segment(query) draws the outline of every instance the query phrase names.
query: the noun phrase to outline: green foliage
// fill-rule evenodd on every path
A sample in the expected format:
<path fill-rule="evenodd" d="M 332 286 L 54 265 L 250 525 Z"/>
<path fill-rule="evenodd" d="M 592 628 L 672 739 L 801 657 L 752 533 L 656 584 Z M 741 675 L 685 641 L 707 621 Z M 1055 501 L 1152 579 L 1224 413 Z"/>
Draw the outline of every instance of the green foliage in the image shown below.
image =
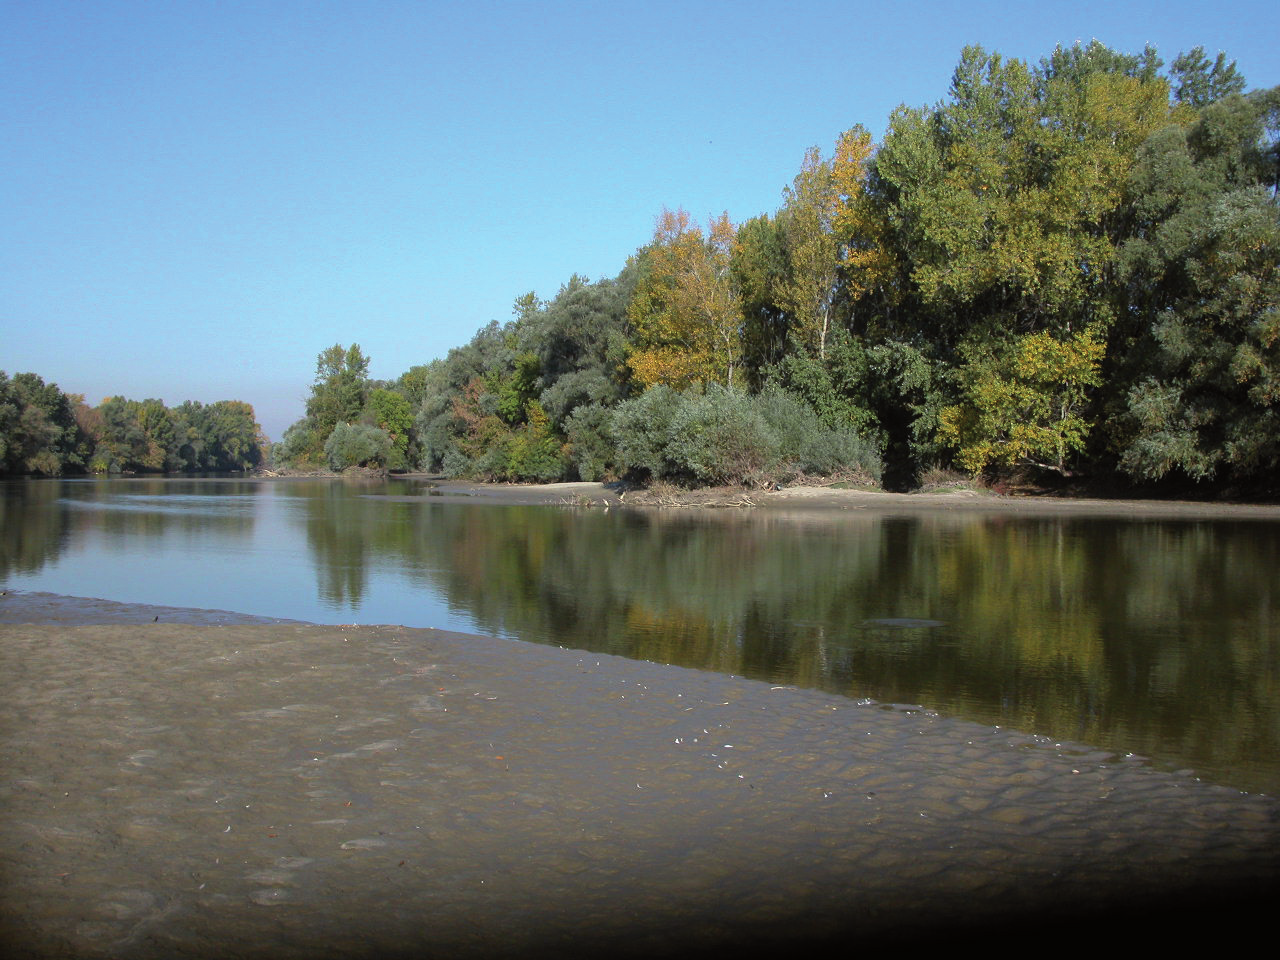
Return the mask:
<path fill-rule="evenodd" d="M 304 420 L 290 428 L 273 450 L 274 461 L 282 466 L 294 468 L 319 468 L 330 459 L 326 453 L 327 442 L 339 423 L 353 424 L 363 420 L 368 426 L 377 423 L 380 415 L 398 416 L 393 410 L 395 402 L 383 397 L 380 408 L 371 408 L 370 399 L 374 386 L 368 376 L 369 361 L 357 343 L 345 349 L 338 343 L 317 355 L 315 378 L 307 402 Z M 405 462 L 410 441 L 409 428 L 397 419 L 395 425 L 403 431 L 404 446 L 396 446 L 398 462 Z"/>
<path fill-rule="evenodd" d="M 769 368 L 783 359 L 788 349 L 790 320 L 781 304 L 781 292 L 787 280 L 789 268 L 785 235 L 778 219 L 766 214 L 747 221 L 739 227 L 731 261 L 732 278 L 740 293 L 743 322 L 742 339 L 743 363 L 749 379 L 757 387 L 762 383 Z"/>
<path fill-rule="evenodd" d="M 46 384 L 36 374 L 22 373 L 10 380 L 0 371 L 0 472 L 57 475 L 70 471 L 110 472 L 225 471 L 252 469 L 263 461 L 262 436 L 251 406 L 238 401 L 224 401 L 207 406 L 188 401 L 170 410 L 158 398 L 139 401 L 110 396 L 96 408 L 88 407 L 80 396 L 64 394 L 55 384 Z"/>
<path fill-rule="evenodd" d="M 345 349 L 338 343 L 318 354 L 315 379 L 306 406 L 306 414 L 314 426 L 313 436 L 322 446 L 338 423 L 357 421 L 365 407 L 370 388 L 368 373 L 369 361 L 356 343 Z M 318 459 L 315 455 L 318 451 L 313 448 L 308 459 Z"/>
<path fill-rule="evenodd" d="M 538 394 L 540 363 L 538 356 L 532 352 L 524 352 L 515 357 L 511 370 L 506 373 L 492 370 L 486 378 L 486 388 L 495 398 L 496 412 L 507 424 L 516 425 L 526 422 L 528 407 Z"/>
<path fill-rule="evenodd" d="M 614 409 L 610 427 L 617 449 L 619 462 L 623 469 L 646 471 L 654 477 L 668 476 L 676 472 L 677 468 L 667 457 L 667 446 L 672 422 L 681 405 L 681 394 L 663 383 L 651 387 L 639 396 L 620 404 Z"/>
<path fill-rule="evenodd" d="M 514 431 L 504 445 L 506 454 L 505 473 L 495 479 L 548 482 L 562 479 L 566 471 L 567 461 L 561 442 L 553 434 L 549 420 L 539 404 L 535 401 L 529 405 L 526 423 Z"/>
<path fill-rule="evenodd" d="M 1188 53 L 1180 54 L 1170 66 L 1174 84 L 1174 96 L 1177 101 L 1195 108 L 1201 108 L 1230 95 L 1244 93 L 1245 80 L 1237 71 L 1235 62 L 1227 63 L 1225 53 L 1220 51 L 1212 65 L 1205 55 L 1203 46 L 1197 46 Z"/>
<path fill-rule="evenodd" d="M 353 424 L 344 422 L 338 424 L 325 442 L 324 451 L 329 467 L 337 472 L 351 467 L 380 467 L 386 465 L 393 446 L 391 438 L 384 430 L 364 424 Z"/>
<path fill-rule="evenodd" d="M 828 358 L 821 358 L 814 354 L 798 350 L 789 354 L 771 370 L 769 382 L 797 394 L 832 428 L 851 428 L 868 431 L 876 427 L 874 415 L 859 401 L 864 399 L 868 373 L 866 352 L 862 345 L 848 338 L 843 338 L 831 348 Z"/>
<path fill-rule="evenodd" d="M 387 463 L 388 469 L 399 470 L 405 469 L 410 461 L 410 446 L 414 420 L 409 402 L 401 393 L 392 390 L 374 389 L 369 394 L 368 408 L 374 424 L 388 435 L 391 441 L 391 450 Z"/>
<path fill-rule="evenodd" d="M 775 475 L 787 476 L 804 473 L 824 475 L 852 472 L 863 474 L 869 478 L 878 479 L 881 473 L 880 458 L 876 445 L 846 425 L 834 427 L 801 398 L 774 385 L 769 385 L 753 400 L 753 404 L 774 440 L 771 460 L 768 469 Z"/>
<path fill-rule="evenodd" d="M 392 389 L 401 394 L 406 400 L 412 410 L 416 410 L 421 405 L 426 394 L 430 373 L 430 365 L 415 365 L 399 377 L 392 386 Z"/>
<path fill-rule="evenodd" d="M 1056 49 L 1036 64 L 966 47 L 945 98 L 934 106 L 896 109 L 878 148 L 862 125 L 842 133 L 830 160 L 811 149 L 778 210 L 733 226 L 725 215 L 699 228 L 684 211 L 663 211 L 652 238 L 615 279 L 592 282 L 574 274 L 552 300 L 522 295 L 508 324 L 491 323 L 441 360 L 414 367 L 391 385 L 371 385 L 359 347 L 322 352 L 306 420 L 278 445 L 281 457 L 317 462 L 336 422 L 377 424 L 394 438 L 390 463 L 418 463 L 425 470 L 498 479 L 599 478 L 628 471 L 692 483 L 747 482 L 798 472 L 883 471 L 886 487 L 908 489 L 925 466 L 1028 464 L 1063 473 L 1119 467 L 1141 480 L 1170 474 L 1217 480 L 1263 475 L 1280 467 L 1276 194 L 1280 175 L 1280 91 L 1247 92 L 1234 64 L 1194 48 L 1163 74 L 1155 50 L 1126 54 L 1094 42 Z M 120 430 L 117 444 L 141 444 L 128 457 L 175 456 L 162 418 L 148 419 L 140 440 Z M 0 402 L 0 443 L 20 412 Z M 750 387 L 755 396 L 713 386 Z"/>
<path fill-rule="evenodd" d="M 801 171 L 785 193 L 786 201 L 778 219 L 785 237 L 790 269 L 787 278 L 777 286 L 778 300 L 790 318 L 790 336 L 798 349 L 825 360 L 828 342 L 835 333 L 837 321 L 836 309 L 840 293 L 840 260 L 834 224 L 840 210 L 841 201 L 831 163 L 823 159 L 817 147 L 807 150 Z"/>
<path fill-rule="evenodd" d="M 1117 55 L 1097 44 L 1060 51 L 1036 68 L 970 46 L 954 73 L 950 101 L 930 111 L 897 111 L 875 164 L 877 188 L 883 192 L 917 295 L 942 324 L 941 333 L 953 348 L 975 328 L 1033 332 L 1046 329 L 1062 333 L 1092 323 L 1109 323 L 1114 313 L 1107 281 L 1123 216 L 1123 186 L 1137 146 L 1169 119 L 1167 82 L 1155 75 L 1152 54 L 1140 59 Z"/>
<path fill-rule="evenodd" d="M 634 278 L 625 271 L 619 278 L 591 283 L 578 276 L 571 277 L 554 299 L 529 316 L 521 332 L 522 340 L 537 352 L 541 371 L 540 403 L 555 426 L 563 427 L 576 406 L 593 404 L 612 405 L 625 396 L 628 389 L 624 366 L 628 350 L 626 309 Z"/>
<path fill-rule="evenodd" d="M 878 478 L 882 469 L 875 446 L 848 429 L 830 429 L 807 402 L 774 386 L 757 395 L 718 385 L 681 394 L 661 384 L 615 408 L 611 426 L 623 468 L 647 471 L 652 477 L 707 484 L 767 484 L 806 473 L 855 473 Z"/>
<path fill-rule="evenodd" d="M 570 458 L 581 481 L 601 481 L 617 474 L 616 452 L 610 436 L 611 411 L 599 403 L 577 406 L 564 423 L 567 438 Z"/>
<path fill-rule="evenodd" d="M 626 271 L 620 278 L 591 283 L 575 274 L 548 303 L 529 293 L 515 302 L 515 320 L 503 327 L 494 323 L 478 332 L 469 344 L 450 351 L 446 358 L 422 369 L 422 401 L 414 418 L 423 469 L 495 479 L 559 479 L 575 470 L 571 446 L 566 443 L 570 419 L 579 407 L 609 407 L 627 393 L 627 381 L 622 366 L 627 356 L 626 307 L 635 279 Z M 584 442 L 580 419 L 577 440 L 580 451 Z"/>
<path fill-rule="evenodd" d="M 54 384 L 45 384 L 42 378 L 33 373 L 17 373 L 11 380 L 0 370 L 0 472 L 29 473 L 56 476 L 69 467 L 81 467 L 82 458 L 79 448 L 79 430 L 72 410 L 72 400 Z"/>
<path fill-rule="evenodd" d="M 1001 352 L 990 352 L 977 345 L 969 351 L 969 363 L 959 371 L 965 402 L 945 409 L 940 414 L 940 440 L 958 448 L 957 461 L 976 474 L 990 464 L 1031 464 L 1067 474 L 1070 458 L 1083 451 L 1091 424 L 1082 416 L 1088 389 L 1100 384 L 1099 367 L 1105 347 L 1096 330 L 1088 330 L 1064 341 L 1044 332 L 1023 336 Z"/>
<path fill-rule="evenodd" d="M 275 444 L 272 450 L 272 460 L 275 464 L 283 466 L 298 466 L 306 463 L 312 451 L 318 446 L 323 447 L 323 441 L 318 441 L 315 435 L 317 429 L 309 418 L 304 417 L 291 425 L 286 429 L 280 441 Z"/>
<path fill-rule="evenodd" d="M 746 393 L 713 384 L 703 394 L 687 393 L 670 421 L 663 455 L 673 464 L 677 474 L 686 476 L 697 482 L 715 484 L 750 482 L 762 480 L 767 468 L 777 457 L 777 440 Z"/>
<path fill-rule="evenodd" d="M 1140 320 L 1149 325 L 1136 333 L 1114 432 L 1121 468 L 1139 479 L 1159 479 L 1174 471 L 1196 480 L 1256 477 L 1280 469 L 1280 215 L 1275 198 L 1276 119 L 1280 114 L 1280 91 L 1270 90 L 1243 96 L 1233 93 L 1207 103 L 1192 126 L 1166 129 L 1143 145 L 1130 182 L 1140 229 L 1125 246 L 1123 264 Z"/>
<path fill-rule="evenodd" d="M 218 471 L 251 469 L 262 464 L 264 440 L 251 405 L 240 401 L 219 401 L 204 407 L 205 453 L 202 469 Z"/>

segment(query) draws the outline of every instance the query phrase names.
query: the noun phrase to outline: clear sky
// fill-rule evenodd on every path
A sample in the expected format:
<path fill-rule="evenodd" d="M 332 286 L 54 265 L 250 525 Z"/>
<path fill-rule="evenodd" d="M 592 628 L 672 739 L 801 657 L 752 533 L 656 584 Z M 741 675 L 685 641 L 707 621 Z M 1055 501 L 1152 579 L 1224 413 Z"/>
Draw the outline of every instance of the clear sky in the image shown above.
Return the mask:
<path fill-rule="evenodd" d="M 830 152 L 840 132 L 860 122 L 879 137 L 893 108 L 942 100 L 964 44 L 1036 62 L 1060 44 L 1096 39 L 1127 53 L 1152 43 L 1166 61 L 1196 45 L 1228 53 L 1253 88 L 1280 85 L 1280 5 L 1260 0 L 1125 2 L 805 2 L 578 2 L 335 0 L 117 2 L 113 0 L 0 0 L 0 370 L 34 372 L 95 404 L 105 397 L 248 401 L 273 440 L 302 413 L 319 351 L 335 343 L 362 345 L 374 377 L 390 379 L 463 343 L 490 320 L 508 321 L 514 299 L 529 290 L 549 299 L 572 274 L 612 277 L 650 236 L 660 208 L 682 206 L 700 220 L 727 210 L 734 222 L 776 209 L 811 144 Z"/>

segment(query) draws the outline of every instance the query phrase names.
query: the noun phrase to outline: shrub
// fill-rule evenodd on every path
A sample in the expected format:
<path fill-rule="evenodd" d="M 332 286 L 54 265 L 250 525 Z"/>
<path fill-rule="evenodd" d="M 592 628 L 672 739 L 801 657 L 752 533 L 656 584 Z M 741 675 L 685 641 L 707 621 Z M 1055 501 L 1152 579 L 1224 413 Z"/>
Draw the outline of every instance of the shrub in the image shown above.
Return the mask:
<path fill-rule="evenodd" d="M 611 412 L 601 405 L 595 403 L 577 407 L 564 423 L 569 445 L 570 456 L 580 479 L 586 481 L 597 481 L 605 479 L 615 472 L 616 464 L 615 449 L 610 440 L 609 427 L 611 420 Z"/>
<path fill-rule="evenodd" d="M 686 394 L 680 407 L 672 418 L 668 430 L 666 457 L 675 466 L 677 474 L 683 474 L 696 481 L 714 484 L 754 482 L 762 478 L 765 471 L 778 460 L 778 441 L 747 394 L 713 384 L 703 395 Z"/>
<path fill-rule="evenodd" d="M 775 385 L 755 396 L 713 384 L 702 393 L 678 394 L 666 387 L 653 387 L 642 396 L 617 407 L 610 424 L 624 467 L 646 469 L 653 478 L 712 484 L 756 484 L 784 481 L 805 473 L 826 475 L 850 472 L 878 480 L 883 470 L 876 446 L 850 428 L 831 429 L 805 400 Z"/>
<path fill-rule="evenodd" d="M 560 444 L 552 432 L 549 419 L 537 401 L 531 401 L 527 407 L 528 422 L 514 432 L 506 444 L 506 472 L 509 479 L 549 482 L 561 479 L 565 473 L 566 463 Z"/>
<path fill-rule="evenodd" d="M 682 403 L 682 396 L 664 383 L 651 387 L 638 397 L 623 402 L 615 408 L 609 424 L 609 430 L 614 440 L 621 466 L 629 470 L 647 470 L 654 478 L 668 475 L 673 472 L 673 466 L 666 456 L 671 421 Z"/>
<path fill-rule="evenodd" d="M 850 428 L 834 429 L 827 425 L 817 411 L 798 396 L 775 385 L 770 385 L 755 398 L 757 407 L 778 440 L 778 461 L 773 468 L 781 479 L 800 473 L 825 475 L 844 472 L 860 473 L 878 480 L 882 473 L 881 457 L 875 445 Z"/>
<path fill-rule="evenodd" d="M 271 457 L 274 464 L 289 467 L 299 467 L 312 464 L 314 460 L 314 453 L 318 448 L 315 426 L 310 418 L 303 418 L 287 428 L 281 440 L 272 447 Z"/>
<path fill-rule="evenodd" d="M 392 448 L 391 438 L 384 430 L 364 424 L 352 424 L 343 422 L 337 425 L 324 446 L 325 455 L 331 469 L 338 471 L 354 466 L 385 466 Z"/>
<path fill-rule="evenodd" d="M 439 471 L 447 478 L 465 477 L 473 471 L 472 461 L 461 450 L 452 445 L 443 451 L 439 461 Z"/>

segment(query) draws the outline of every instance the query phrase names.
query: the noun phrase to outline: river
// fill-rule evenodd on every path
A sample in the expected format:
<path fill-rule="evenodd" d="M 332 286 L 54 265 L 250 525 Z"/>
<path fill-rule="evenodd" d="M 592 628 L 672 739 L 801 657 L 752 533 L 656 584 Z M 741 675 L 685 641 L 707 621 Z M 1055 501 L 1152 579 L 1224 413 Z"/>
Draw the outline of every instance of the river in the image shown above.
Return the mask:
<path fill-rule="evenodd" d="M 623 655 L 929 710 L 1044 737 L 1082 742 L 1247 791 L 1280 793 L 1280 522 L 1246 516 L 1015 515 L 1006 510 L 714 511 L 603 509 L 446 501 L 421 482 L 125 478 L 5 482 L 0 485 L 0 582 L 6 590 L 41 591 L 134 603 L 227 610 L 321 623 L 387 623 L 434 627 Z"/>

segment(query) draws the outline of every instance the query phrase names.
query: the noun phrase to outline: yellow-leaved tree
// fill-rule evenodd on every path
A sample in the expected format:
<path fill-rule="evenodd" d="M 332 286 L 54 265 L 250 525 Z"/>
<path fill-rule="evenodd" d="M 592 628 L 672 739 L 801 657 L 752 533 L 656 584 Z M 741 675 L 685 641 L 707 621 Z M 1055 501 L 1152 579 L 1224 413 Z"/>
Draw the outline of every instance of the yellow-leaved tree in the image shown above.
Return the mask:
<path fill-rule="evenodd" d="M 897 293 L 895 278 L 906 272 L 894 252 L 896 248 L 886 210 L 867 187 L 875 143 L 866 129 L 858 125 L 841 134 L 831 166 L 832 182 L 840 200 L 833 219 L 833 229 L 838 244 L 845 295 L 851 303 L 855 321 L 861 305 L 875 298 L 882 303 L 894 300 Z"/>
<path fill-rule="evenodd" d="M 785 193 L 786 203 L 779 217 L 786 238 L 790 270 L 779 291 L 779 303 L 791 317 L 791 339 L 796 346 L 822 359 L 826 357 L 827 345 L 836 324 L 835 310 L 840 284 L 840 266 L 834 222 L 840 203 L 830 162 L 823 160 L 818 147 L 812 147 L 806 153 L 801 170 Z"/>
<path fill-rule="evenodd" d="M 731 386 L 742 355 L 742 301 L 730 274 L 730 260 L 736 232 L 726 213 L 709 221 L 705 235 L 682 208 L 672 211 L 665 208 L 657 219 L 653 241 L 640 255 L 642 274 L 627 310 L 633 333 L 627 362 L 636 381 L 646 386 L 661 383 L 680 388 L 696 384 L 723 383 Z"/>

